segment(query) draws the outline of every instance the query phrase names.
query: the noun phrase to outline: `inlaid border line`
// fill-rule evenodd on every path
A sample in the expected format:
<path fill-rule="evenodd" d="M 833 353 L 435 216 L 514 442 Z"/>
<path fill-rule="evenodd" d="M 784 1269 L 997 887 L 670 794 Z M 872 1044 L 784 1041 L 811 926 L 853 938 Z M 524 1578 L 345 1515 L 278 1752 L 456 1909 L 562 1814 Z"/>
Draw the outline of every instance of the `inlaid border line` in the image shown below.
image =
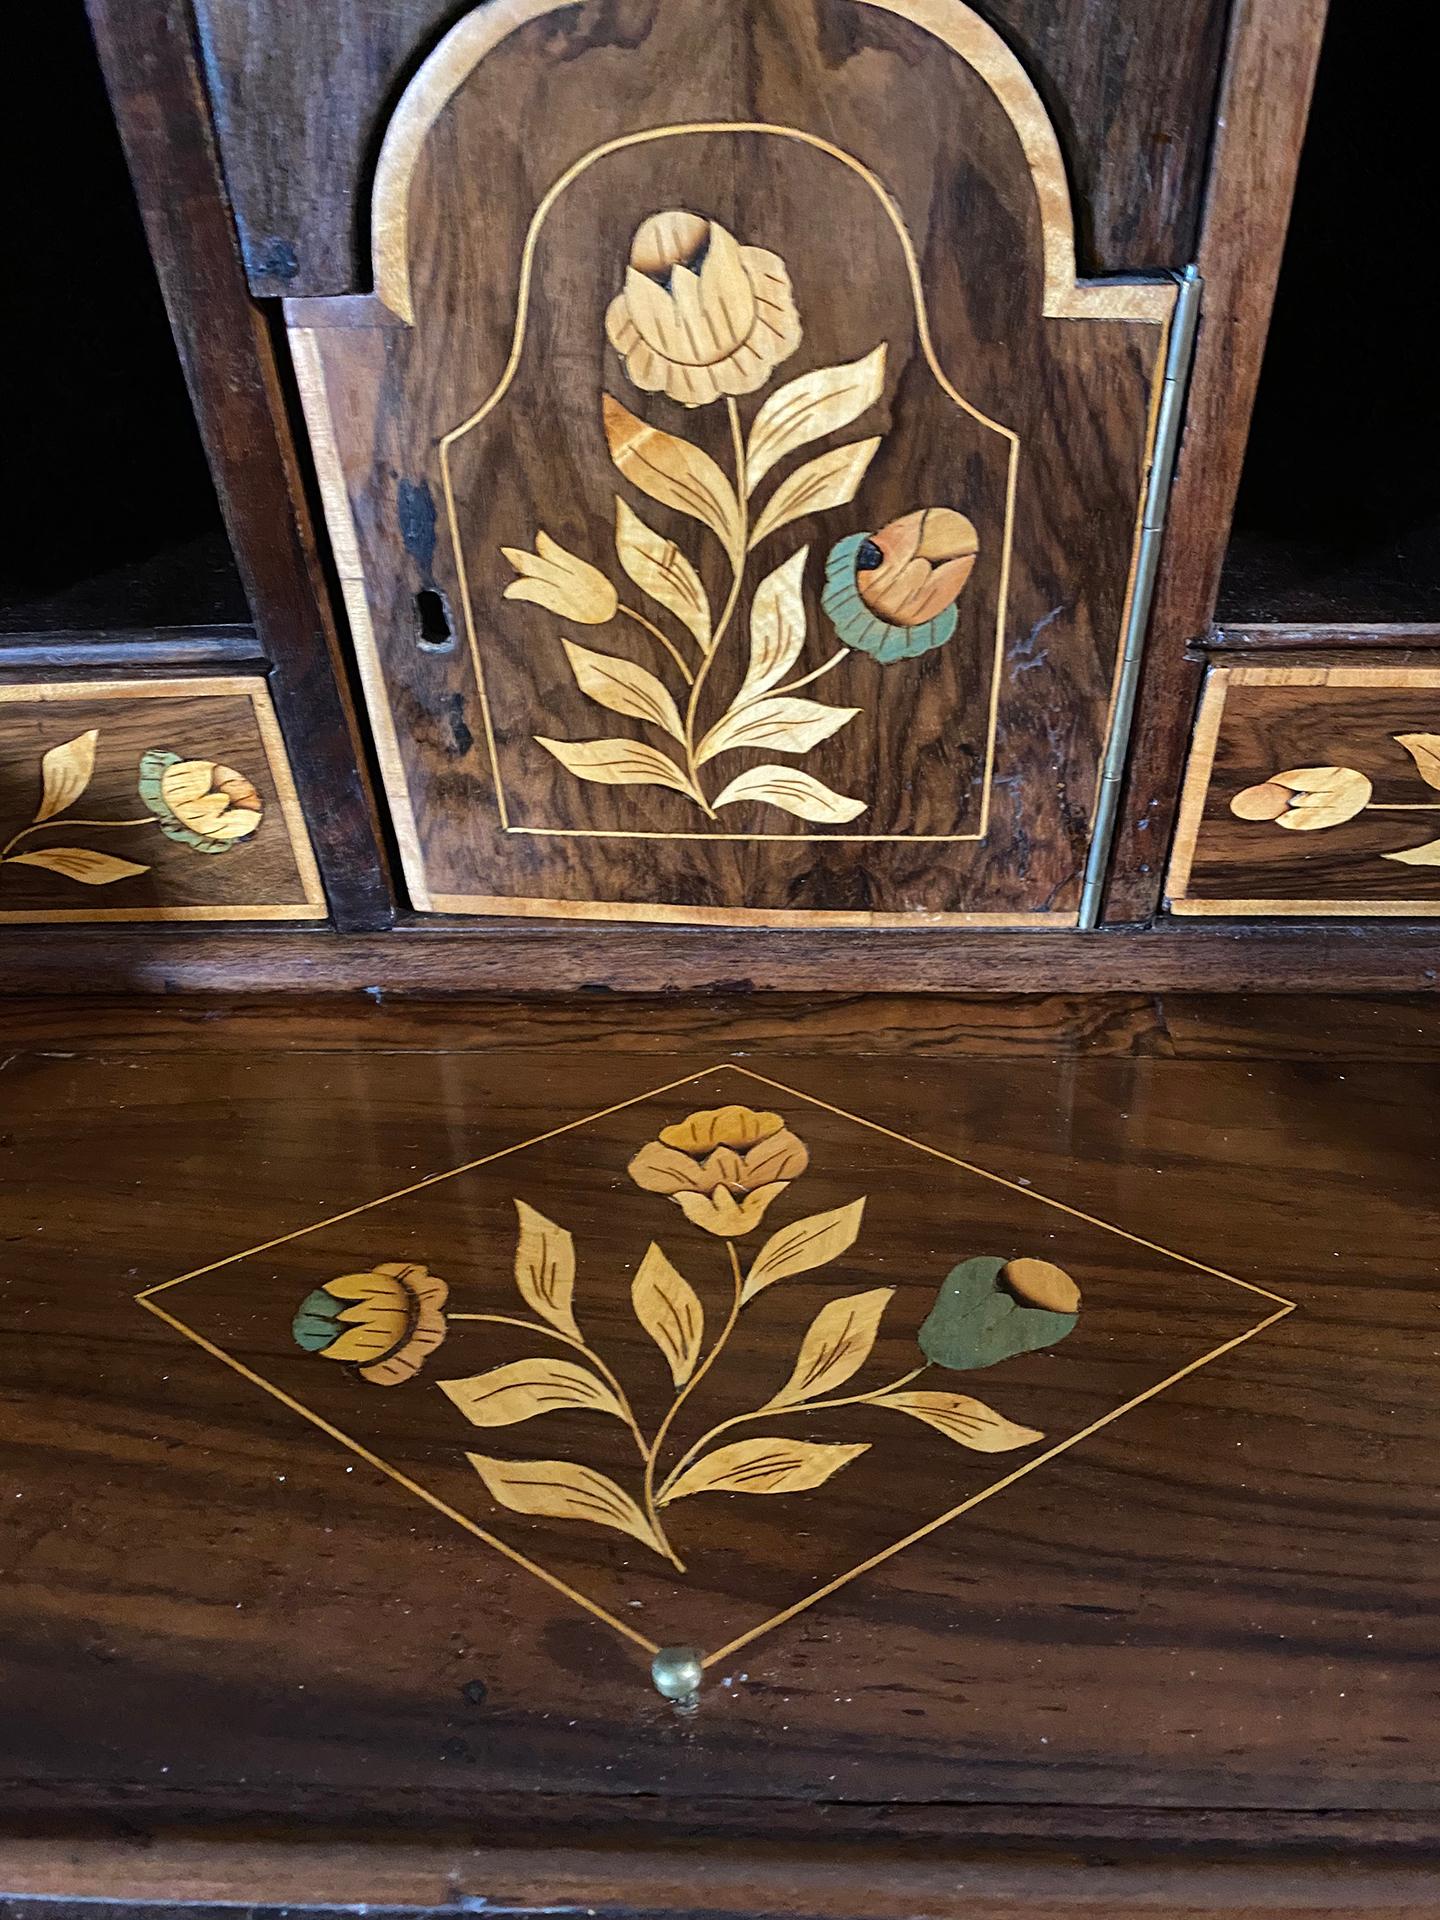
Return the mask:
<path fill-rule="evenodd" d="M 1277 1311 L 1189 1363 L 1031 1460 L 701 1659 L 707 1670 L 1010 1486 L 1289 1315 L 1299 1303 L 1182 1254 L 924 1142 L 732 1061 L 722 1060 L 519 1142 L 500 1149 L 143 1290 L 134 1296 L 137 1303 L 439 1512 L 648 1653 L 657 1654 L 659 1646 L 544 1567 L 488 1531 L 154 1302 L 154 1294 L 524 1150 L 714 1074 L 730 1071 L 1015 1192 L 1169 1259 L 1277 1303 Z"/>
<path fill-rule="evenodd" d="M 250 1382 L 260 1388 L 415 1496 L 515 1564 L 531 1573 L 651 1655 L 659 1652 L 659 1645 L 493 1534 L 319 1415 L 142 1294 L 135 1296 L 139 1304 Z"/>

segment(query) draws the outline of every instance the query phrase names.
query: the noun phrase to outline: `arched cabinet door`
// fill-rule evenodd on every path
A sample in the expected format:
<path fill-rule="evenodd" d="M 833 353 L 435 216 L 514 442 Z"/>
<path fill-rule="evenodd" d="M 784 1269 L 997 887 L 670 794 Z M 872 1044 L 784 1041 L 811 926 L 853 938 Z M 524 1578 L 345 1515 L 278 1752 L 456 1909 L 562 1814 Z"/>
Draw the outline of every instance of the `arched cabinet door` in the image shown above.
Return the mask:
<path fill-rule="evenodd" d="M 295 358 L 412 899 L 422 909 L 757 924 L 1075 924 L 1134 569 L 1174 285 L 1076 282 L 1070 197 L 1056 134 L 1025 71 L 995 31 L 959 0 L 657 0 L 621 35 L 611 10 L 489 0 L 439 42 L 399 100 L 378 161 L 371 209 L 375 295 L 288 303 Z"/>

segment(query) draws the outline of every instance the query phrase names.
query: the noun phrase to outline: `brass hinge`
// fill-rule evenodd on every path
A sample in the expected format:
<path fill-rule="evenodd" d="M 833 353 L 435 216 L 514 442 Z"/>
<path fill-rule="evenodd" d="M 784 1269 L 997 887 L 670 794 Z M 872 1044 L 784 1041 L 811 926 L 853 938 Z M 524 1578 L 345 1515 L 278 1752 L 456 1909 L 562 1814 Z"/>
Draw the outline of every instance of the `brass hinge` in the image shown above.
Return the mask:
<path fill-rule="evenodd" d="M 1202 280 L 1192 265 L 1180 276 L 1157 418 L 1154 450 L 1147 485 L 1132 595 L 1085 872 L 1078 922 L 1080 929 L 1092 930 L 1097 926 L 1113 840 L 1120 792 L 1128 756 L 1142 655 L 1154 591 L 1160 548 L 1184 413 L 1185 398 L 1201 304 Z"/>

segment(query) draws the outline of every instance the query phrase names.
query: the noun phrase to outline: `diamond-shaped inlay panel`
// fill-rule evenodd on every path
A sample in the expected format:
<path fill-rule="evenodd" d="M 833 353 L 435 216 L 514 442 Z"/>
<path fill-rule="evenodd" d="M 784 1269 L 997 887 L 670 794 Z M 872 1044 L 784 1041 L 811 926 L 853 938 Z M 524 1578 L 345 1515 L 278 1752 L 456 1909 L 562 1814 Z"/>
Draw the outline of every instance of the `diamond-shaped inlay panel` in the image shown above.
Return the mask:
<path fill-rule="evenodd" d="M 644 1649 L 693 1645 L 714 1665 L 843 1584 L 997 1494 L 1020 1499 L 1027 1474 L 1285 1316 L 1293 1303 L 744 1068 L 723 1064 L 581 1118 L 139 1295 L 145 1307 L 442 1513 Z"/>

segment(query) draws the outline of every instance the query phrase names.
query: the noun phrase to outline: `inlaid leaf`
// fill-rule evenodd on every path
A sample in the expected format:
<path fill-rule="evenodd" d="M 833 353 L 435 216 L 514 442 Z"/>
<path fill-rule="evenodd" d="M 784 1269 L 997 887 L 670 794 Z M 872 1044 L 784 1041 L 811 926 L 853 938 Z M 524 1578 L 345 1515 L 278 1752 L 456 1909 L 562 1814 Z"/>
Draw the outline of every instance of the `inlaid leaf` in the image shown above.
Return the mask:
<path fill-rule="evenodd" d="M 48 870 L 87 885 L 104 885 L 148 872 L 150 867 L 88 849 L 67 847 L 51 847 L 46 850 L 7 855 L 8 862 Z"/>
<path fill-rule="evenodd" d="M 1006 1283 L 1007 1262 L 994 1256 L 977 1256 L 955 1265 L 942 1284 L 933 1307 L 919 1331 L 918 1342 L 927 1359 L 952 1370 L 973 1370 L 991 1366 L 1002 1360 L 1053 1345 L 1074 1330 L 1078 1320 L 1079 1292 L 1075 1289 L 1076 1309 L 1061 1311 L 1028 1305 Z"/>
<path fill-rule="evenodd" d="M 803 444 L 846 427 L 879 398 L 884 382 L 886 347 L 884 342 L 855 362 L 815 370 L 780 387 L 762 406 L 751 429 L 746 460 L 746 488 L 751 493 L 777 462 Z"/>
<path fill-rule="evenodd" d="M 697 572 L 675 543 L 653 530 L 617 494 L 615 534 L 617 553 L 625 573 L 640 589 L 681 620 L 703 650 L 709 652 L 712 630 L 712 614 L 708 597 Z"/>
<path fill-rule="evenodd" d="M 806 820 L 826 824 L 842 824 L 850 821 L 867 810 L 865 802 L 837 793 L 803 770 L 768 764 L 749 769 L 736 776 L 714 799 L 715 808 L 747 801 L 773 805 Z"/>
<path fill-rule="evenodd" d="M 733 707 L 704 737 L 697 753 L 697 763 L 703 763 L 723 752 L 742 749 L 803 753 L 832 735 L 860 713 L 861 709 L 834 707 L 795 695 L 764 697 L 742 706 Z"/>
<path fill-rule="evenodd" d="M 552 1326 L 574 1338 L 580 1338 L 573 1311 L 575 1276 L 575 1255 L 572 1235 L 522 1200 L 515 1199 L 519 1230 L 515 1256 L 515 1276 L 517 1287 L 526 1304 Z"/>
<path fill-rule="evenodd" d="M 548 1412 L 567 1409 L 605 1413 L 624 1419 L 624 1411 L 610 1386 L 589 1369 L 567 1360 L 542 1356 L 504 1365 L 473 1377 L 439 1381 L 438 1385 L 472 1424 L 482 1427 L 497 1427 L 515 1424 Z"/>
<path fill-rule="evenodd" d="M 736 697 L 737 706 L 757 697 L 779 682 L 801 654 L 806 637 L 807 624 L 802 591 L 804 570 L 809 550 L 807 545 L 767 575 L 756 589 L 750 612 L 750 656 L 746 674 Z"/>
<path fill-rule="evenodd" d="M 582 779 L 609 785 L 656 785 L 683 792 L 690 792 L 689 782 L 679 766 L 659 750 L 643 742 L 620 738 L 575 742 L 559 741 L 535 735 L 537 742 L 554 756 L 573 774 Z"/>
<path fill-rule="evenodd" d="M 623 657 L 602 654 L 565 639 L 562 644 L 578 685 L 586 695 L 609 710 L 659 726 L 675 738 L 684 740 L 684 729 L 673 698 L 660 680 L 645 668 Z"/>
<path fill-rule="evenodd" d="M 882 439 L 877 437 L 846 444 L 807 462 L 780 482 L 761 513 L 749 538 L 751 550 L 774 532 L 802 515 L 819 513 L 851 502 Z"/>
<path fill-rule="evenodd" d="M 775 1437 L 752 1438 L 719 1448 L 688 1467 L 661 1498 L 666 1505 L 679 1499 L 706 1492 L 780 1494 L 812 1490 L 868 1450 L 868 1444 L 822 1444 Z"/>
<path fill-rule="evenodd" d="M 1421 777 L 1430 788 L 1440 790 L 1440 734 L 1416 733 L 1394 736 L 1398 744 L 1402 745 L 1411 756 Z"/>
<path fill-rule="evenodd" d="M 806 1217 L 778 1230 L 766 1241 L 750 1267 L 742 1293 L 742 1301 L 748 1301 L 776 1281 L 820 1267 L 849 1249 L 859 1234 L 865 1203 L 863 1196 L 845 1206 Z"/>
<path fill-rule="evenodd" d="M 766 1406 L 770 1408 L 791 1407 L 827 1394 L 851 1378 L 868 1359 L 878 1333 L 880 1322 L 895 1289 L 883 1288 L 830 1302 L 819 1312 L 804 1337 L 789 1380 Z"/>
<path fill-rule="evenodd" d="M 92 778 L 98 739 L 98 729 L 91 729 L 47 751 L 42 758 L 42 802 L 34 818 L 37 824 L 53 817 L 68 808 L 85 790 Z"/>
<path fill-rule="evenodd" d="M 715 533 L 732 559 L 738 560 L 743 549 L 740 509 L 734 489 L 714 460 L 699 447 L 646 424 L 607 393 L 602 396 L 603 425 L 612 460 L 624 477 L 650 497 L 703 523 Z"/>
<path fill-rule="evenodd" d="M 562 1460 L 527 1460 L 507 1461 L 472 1453 L 466 1455 L 494 1499 L 512 1511 L 552 1519 L 581 1520 L 625 1533 L 658 1552 L 664 1550 L 636 1502 L 610 1478 L 586 1466 Z"/>
<path fill-rule="evenodd" d="M 1440 866 L 1440 838 L 1414 848 L 1386 853 L 1382 857 L 1404 864 L 1420 866 Z"/>
<path fill-rule="evenodd" d="M 1014 1423 L 973 1397 L 945 1392 L 903 1391 L 879 1396 L 875 1404 L 899 1410 L 919 1420 L 959 1444 L 977 1452 L 998 1453 L 1029 1445 L 1043 1438 L 1043 1432 Z"/>
<path fill-rule="evenodd" d="M 688 1281 L 678 1271 L 657 1244 L 651 1242 L 632 1283 L 632 1301 L 637 1318 L 666 1358 L 676 1387 L 686 1384 L 695 1369 L 703 1336 L 704 1317 L 702 1304 Z"/>

